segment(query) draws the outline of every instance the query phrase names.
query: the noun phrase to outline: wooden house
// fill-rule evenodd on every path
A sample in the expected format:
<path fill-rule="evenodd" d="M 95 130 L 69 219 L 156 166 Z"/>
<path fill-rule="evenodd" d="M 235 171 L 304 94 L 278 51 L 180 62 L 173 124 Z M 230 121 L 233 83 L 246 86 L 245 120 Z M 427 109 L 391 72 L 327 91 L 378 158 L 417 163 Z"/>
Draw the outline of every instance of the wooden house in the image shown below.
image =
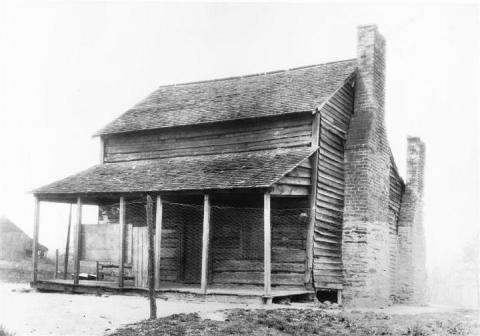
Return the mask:
<path fill-rule="evenodd" d="M 80 260 L 99 261 L 118 265 L 116 288 L 146 288 L 146 238 L 144 201 L 147 194 L 155 198 L 156 248 L 155 274 L 157 290 L 187 290 L 204 294 L 238 293 L 258 294 L 268 301 L 278 296 L 315 293 L 334 297 L 332 301 L 344 299 L 352 303 L 368 300 L 364 293 L 381 298 L 370 301 L 374 304 L 390 297 L 396 291 L 395 282 L 399 260 L 399 216 L 405 185 L 398 173 L 386 139 L 383 119 L 384 79 L 384 41 L 374 25 L 359 28 L 358 55 L 355 59 L 245 76 L 174 85 L 163 86 L 95 134 L 101 142 L 101 162 L 91 168 L 33 191 L 37 201 L 35 229 L 38 233 L 38 212 L 40 201 L 76 203 L 78 212 L 75 229 L 75 275 L 71 289 L 79 291 L 88 285 L 78 280 Z M 81 220 L 81 204 L 100 205 L 100 225 L 84 225 Z M 34 274 L 33 285 L 45 289 L 63 288 L 68 283 L 39 281 Z M 370 249 L 383 252 L 380 270 L 372 271 L 374 262 Z M 379 234 L 375 235 L 372 223 L 383 223 Z M 386 239 L 388 245 L 378 247 Z"/>
<path fill-rule="evenodd" d="M 33 240 L 16 225 L 6 217 L 0 217 L 0 260 L 19 261 L 32 257 L 32 252 Z M 48 249 L 48 248 L 38 243 L 37 254 L 40 257 L 44 257 Z"/>

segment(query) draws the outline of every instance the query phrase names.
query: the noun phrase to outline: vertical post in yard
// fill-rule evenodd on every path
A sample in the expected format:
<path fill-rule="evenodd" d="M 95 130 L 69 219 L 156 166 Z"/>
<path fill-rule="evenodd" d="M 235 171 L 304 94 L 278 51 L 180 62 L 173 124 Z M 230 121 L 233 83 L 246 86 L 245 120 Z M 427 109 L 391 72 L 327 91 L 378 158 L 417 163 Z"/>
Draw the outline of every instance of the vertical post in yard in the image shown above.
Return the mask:
<path fill-rule="evenodd" d="M 271 303 L 272 298 L 271 297 L 271 218 L 270 193 L 265 191 L 264 198 L 264 298 L 267 303 Z"/>
<path fill-rule="evenodd" d="M 70 234 L 72 218 L 72 204 L 70 204 L 69 215 L 68 222 L 67 235 L 65 252 L 64 261 L 64 273 L 63 277 L 65 281 L 67 278 L 68 270 L 69 254 Z"/>
<path fill-rule="evenodd" d="M 76 223 L 74 231 L 74 277 L 73 281 L 74 285 L 78 285 L 79 283 L 80 260 L 80 255 L 81 241 L 80 243 L 81 235 L 82 212 L 82 202 L 80 196 L 77 199 L 77 214 Z"/>
<path fill-rule="evenodd" d="M 119 257 L 119 271 L 118 284 L 119 288 L 124 288 L 124 271 L 125 249 L 125 245 L 126 241 L 125 236 L 126 231 L 125 218 L 125 201 L 124 196 L 120 197 L 119 212 L 119 227 L 120 233 L 119 231 L 120 236 Z"/>
<path fill-rule="evenodd" d="M 35 197 L 34 223 L 33 239 L 32 254 L 33 272 L 32 273 L 32 282 L 36 282 L 37 280 L 38 266 L 38 247 L 39 225 L 39 217 L 40 203 L 39 199 Z"/>
<path fill-rule="evenodd" d="M 160 194 L 158 195 L 156 201 L 156 213 L 155 244 L 155 288 L 158 289 L 160 288 L 160 273 L 161 251 L 162 227 L 163 206 Z"/>
<path fill-rule="evenodd" d="M 58 249 L 56 249 L 55 252 L 55 273 L 54 278 L 57 279 L 58 277 L 58 270 L 59 254 Z"/>
<path fill-rule="evenodd" d="M 156 319 L 157 314 L 156 313 L 155 282 L 155 271 L 154 266 L 155 262 L 154 247 L 154 237 L 153 214 L 153 202 L 151 196 L 147 194 L 147 205 L 146 209 L 147 215 L 148 237 L 148 283 L 149 291 L 150 313 L 150 319 Z"/>
<path fill-rule="evenodd" d="M 205 295 L 207 291 L 208 273 L 208 260 L 209 250 L 210 228 L 210 202 L 209 195 L 205 194 L 204 197 L 204 208 L 203 225 L 202 248 L 202 256 L 201 279 L 201 293 Z"/>

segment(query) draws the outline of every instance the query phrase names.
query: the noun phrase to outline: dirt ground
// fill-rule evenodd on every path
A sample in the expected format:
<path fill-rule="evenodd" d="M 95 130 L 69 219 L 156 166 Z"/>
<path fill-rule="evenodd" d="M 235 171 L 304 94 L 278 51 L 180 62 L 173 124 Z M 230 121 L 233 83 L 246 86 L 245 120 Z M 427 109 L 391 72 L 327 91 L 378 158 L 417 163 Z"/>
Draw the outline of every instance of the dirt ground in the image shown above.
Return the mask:
<path fill-rule="evenodd" d="M 77 295 L 54 293 L 42 293 L 30 290 L 28 284 L 12 284 L 0 283 L 0 324 L 7 330 L 17 335 L 102 335 L 114 333 L 118 329 L 130 324 L 144 320 L 149 316 L 147 298 L 135 296 L 107 296 Z M 225 326 L 225 331 L 238 335 L 238 327 L 242 327 L 245 335 L 258 335 L 251 330 L 262 330 L 273 335 L 295 334 L 299 326 L 309 335 L 310 326 L 303 324 L 301 316 L 307 314 L 307 320 L 311 321 L 315 314 L 325 314 L 318 310 L 311 311 L 313 304 L 274 305 L 270 306 L 206 302 L 165 300 L 157 299 L 158 317 L 164 317 L 174 314 L 181 314 L 162 320 L 157 320 L 157 325 L 145 323 L 117 331 L 115 335 L 151 335 L 158 334 L 148 328 L 164 327 L 162 323 L 174 324 L 173 331 L 165 335 L 177 335 L 179 330 L 181 335 L 189 335 L 188 328 L 192 327 L 195 335 L 219 335 Z M 349 314 L 347 319 L 328 318 L 326 322 L 330 327 L 339 321 L 341 327 L 361 327 L 359 323 L 367 318 L 375 322 L 371 329 L 364 330 L 379 332 L 387 330 L 392 323 L 408 328 L 416 328 L 421 332 L 404 335 L 431 335 L 431 333 L 421 333 L 425 324 L 428 328 L 440 325 L 459 335 L 463 334 L 462 318 L 471 322 L 478 319 L 478 311 L 460 311 L 447 307 L 412 307 L 394 306 L 385 309 L 369 310 L 358 310 L 343 312 L 330 310 L 328 314 Z M 264 311 L 273 308 L 289 309 L 280 312 L 281 316 L 267 314 L 264 318 L 257 313 L 248 313 L 253 310 Z M 236 314 L 229 317 L 233 322 L 225 325 L 225 319 L 233 310 Z M 197 333 L 197 328 L 212 327 L 214 331 L 206 329 L 205 333 Z M 422 316 L 421 321 L 426 321 L 424 326 L 416 324 L 418 316 Z M 302 309 L 299 314 L 290 308 Z M 275 329 L 277 325 L 283 327 L 283 331 Z M 249 322 L 244 324 L 243 318 L 247 318 Z"/>
<path fill-rule="evenodd" d="M 29 289 L 29 284 L 12 284 L 0 283 L 0 324 L 7 330 L 18 335 L 104 335 L 107 331 L 112 331 L 126 324 L 141 321 L 149 316 L 148 300 L 144 297 L 134 296 L 115 296 L 74 295 L 55 293 L 42 293 L 34 291 L 23 291 Z M 206 314 L 221 309 L 248 307 L 242 304 L 204 303 L 183 301 L 167 301 L 158 299 L 157 304 L 158 316 L 166 316 L 172 314 L 197 312 L 202 311 Z"/>

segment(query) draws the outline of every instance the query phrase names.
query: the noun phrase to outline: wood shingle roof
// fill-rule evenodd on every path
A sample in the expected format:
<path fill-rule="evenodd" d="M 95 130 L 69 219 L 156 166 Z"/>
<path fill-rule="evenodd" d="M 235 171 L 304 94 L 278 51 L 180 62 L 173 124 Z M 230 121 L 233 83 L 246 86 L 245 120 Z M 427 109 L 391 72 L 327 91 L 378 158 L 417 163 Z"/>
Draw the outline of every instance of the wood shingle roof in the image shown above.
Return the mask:
<path fill-rule="evenodd" d="M 149 96 L 99 131 L 94 135 L 102 135 L 161 128 L 268 116 L 300 112 L 311 111 L 320 104 L 331 94 L 356 70 L 356 60 L 348 60 L 280 71 L 246 76 L 175 85 L 161 86 Z"/>
<path fill-rule="evenodd" d="M 305 147 L 298 149 L 282 149 L 241 153 L 225 154 L 138 161 L 115 163 L 108 163 L 94 166 L 86 170 L 33 191 L 37 195 L 60 194 L 74 194 L 132 192 L 194 190 L 251 188 L 269 187 L 307 158 L 313 153 L 313 149 Z"/>

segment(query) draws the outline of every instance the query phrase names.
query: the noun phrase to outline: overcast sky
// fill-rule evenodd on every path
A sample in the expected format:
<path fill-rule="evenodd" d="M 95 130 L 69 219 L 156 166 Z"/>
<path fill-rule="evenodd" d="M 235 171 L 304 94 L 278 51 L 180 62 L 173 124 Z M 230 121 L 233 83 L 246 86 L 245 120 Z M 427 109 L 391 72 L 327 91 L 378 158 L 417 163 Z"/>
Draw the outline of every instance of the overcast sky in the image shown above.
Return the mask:
<path fill-rule="evenodd" d="M 450 5 L 286 4 L 191 4 L 71 2 L 67 3 L 36 1 L 28 4 L 0 1 L 0 211 L 31 235 L 33 225 L 33 198 L 28 191 L 94 165 L 100 160 L 98 139 L 90 137 L 94 132 L 143 98 L 160 85 L 284 69 L 356 57 L 356 25 L 375 22 L 387 40 L 387 85 L 386 118 L 389 140 L 400 172 L 405 176 L 406 136 L 419 135 L 426 143 L 427 156 L 425 210 L 429 265 L 440 263 L 461 252 L 461 246 L 478 230 L 479 218 L 478 138 L 479 86 L 479 7 L 464 4 Z M 64 246 L 68 210 L 63 206 L 42 206 L 40 240 L 51 248 Z"/>

